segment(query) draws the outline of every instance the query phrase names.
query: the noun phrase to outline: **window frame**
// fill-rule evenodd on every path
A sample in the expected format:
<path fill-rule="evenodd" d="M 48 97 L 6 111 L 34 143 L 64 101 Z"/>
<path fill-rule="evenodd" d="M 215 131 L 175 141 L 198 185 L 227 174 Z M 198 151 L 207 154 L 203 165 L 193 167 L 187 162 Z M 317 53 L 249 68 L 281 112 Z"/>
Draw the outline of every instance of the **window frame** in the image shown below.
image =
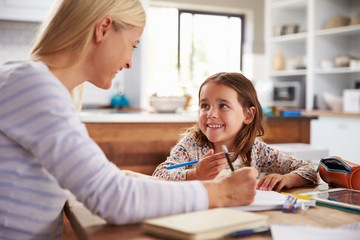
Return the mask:
<path fill-rule="evenodd" d="M 230 18 L 231 17 L 237 17 L 241 19 L 241 29 L 240 50 L 240 54 L 239 52 L 240 58 L 240 64 L 239 68 L 241 72 L 242 71 L 243 63 L 243 47 L 244 43 L 245 25 L 245 15 L 243 14 L 238 14 L 219 12 L 204 11 L 192 10 L 182 9 L 178 8 L 178 36 L 177 63 L 177 70 L 180 71 L 180 38 L 181 40 L 180 34 L 181 24 L 180 17 L 182 13 L 189 13 L 193 15 L 196 14 L 209 15 L 218 16 L 222 16 Z"/>

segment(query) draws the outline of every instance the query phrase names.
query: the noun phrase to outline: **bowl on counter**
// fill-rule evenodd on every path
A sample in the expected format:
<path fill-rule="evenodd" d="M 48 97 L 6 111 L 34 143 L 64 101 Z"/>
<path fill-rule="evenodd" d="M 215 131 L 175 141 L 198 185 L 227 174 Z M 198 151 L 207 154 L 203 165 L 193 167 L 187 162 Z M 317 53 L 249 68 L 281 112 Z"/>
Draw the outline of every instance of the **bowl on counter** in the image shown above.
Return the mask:
<path fill-rule="evenodd" d="M 151 97 L 150 98 L 150 104 L 157 112 L 162 113 L 172 113 L 176 112 L 177 109 L 185 107 L 187 102 L 187 97 L 167 96 L 165 97 L 153 96 Z"/>

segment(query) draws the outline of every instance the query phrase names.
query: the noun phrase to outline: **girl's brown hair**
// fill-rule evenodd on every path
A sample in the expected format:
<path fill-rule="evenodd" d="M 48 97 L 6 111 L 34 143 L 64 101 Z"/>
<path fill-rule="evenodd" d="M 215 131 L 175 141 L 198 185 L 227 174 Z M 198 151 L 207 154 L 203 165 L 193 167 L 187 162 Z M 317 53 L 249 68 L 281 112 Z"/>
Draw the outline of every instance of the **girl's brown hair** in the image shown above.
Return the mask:
<path fill-rule="evenodd" d="M 255 112 L 253 121 L 249 124 L 244 124 L 235 137 L 234 145 L 236 154 L 240 156 L 245 161 L 246 165 L 250 165 L 251 157 L 251 150 L 256 137 L 264 135 L 263 121 L 263 111 L 258 99 L 256 91 L 252 82 L 240 73 L 234 72 L 220 72 L 209 77 L 201 84 L 199 91 L 199 98 L 203 86 L 209 83 L 223 84 L 233 89 L 237 92 L 239 102 L 245 111 L 251 107 L 255 107 Z M 202 147 L 207 143 L 210 147 L 212 144 L 201 131 L 198 122 L 193 127 L 188 130 L 186 134 L 191 134 L 199 143 Z"/>

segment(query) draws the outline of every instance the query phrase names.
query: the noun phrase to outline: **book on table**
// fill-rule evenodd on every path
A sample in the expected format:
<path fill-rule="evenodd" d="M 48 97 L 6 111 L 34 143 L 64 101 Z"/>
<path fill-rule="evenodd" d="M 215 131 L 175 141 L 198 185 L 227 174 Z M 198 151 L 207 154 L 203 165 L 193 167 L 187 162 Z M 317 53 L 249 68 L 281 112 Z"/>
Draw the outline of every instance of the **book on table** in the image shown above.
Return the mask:
<path fill-rule="evenodd" d="M 212 209 L 175 215 L 145 220 L 142 224 L 142 228 L 145 233 L 169 239 L 189 239 L 193 240 L 208 239 L 215 239 L 223 237 L 235 231 L 247 229 L 252 229 L 267 226 L 267 216 L 262 214 L 242 211 L 229 208 L 215 208 L 217 209 Z"/>

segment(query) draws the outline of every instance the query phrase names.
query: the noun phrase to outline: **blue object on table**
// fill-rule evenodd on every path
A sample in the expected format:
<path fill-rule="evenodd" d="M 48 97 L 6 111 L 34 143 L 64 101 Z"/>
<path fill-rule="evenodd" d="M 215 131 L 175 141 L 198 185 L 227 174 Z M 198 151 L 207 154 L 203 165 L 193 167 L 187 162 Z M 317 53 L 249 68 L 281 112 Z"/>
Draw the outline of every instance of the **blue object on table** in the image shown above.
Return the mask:
<path fill-rule="evenodd" d="M 301 116 L 301 110 L 284 110 L 282 113 L 283 116 Z"/>
<path fill-rule="evenodd" d="M 295 211 L 296 204 L 297 200 L 297 197 L 292 195 L 287 195 L 287 197 L 284 204 L 283 203 L 282 212 L 287 213 L 291 213 Z"/>
<path fill-rule="evenodd" d="M 267 116 L 272 116 L 274 114 L 272 108 L 265 106 L 262 107 L 264 115 Z"/>
<path fill-rule="evenodd" d="M 129 104 L 127 98 L 123 95 L 119 93 L 115 94 L 111 99 L 111 101 L 110 105 L 114 107 L 127 107 Z"/>
<path fill-rule="evenodd" d="M 257 233 L 261 233 L 270 231 L 270 228 L 268 227 L 261 227 L 253 229 L 248 229 L 236 231 L 227 235 L 226 237 L 231 238 L 247 236 L 252 235 Z"/>

